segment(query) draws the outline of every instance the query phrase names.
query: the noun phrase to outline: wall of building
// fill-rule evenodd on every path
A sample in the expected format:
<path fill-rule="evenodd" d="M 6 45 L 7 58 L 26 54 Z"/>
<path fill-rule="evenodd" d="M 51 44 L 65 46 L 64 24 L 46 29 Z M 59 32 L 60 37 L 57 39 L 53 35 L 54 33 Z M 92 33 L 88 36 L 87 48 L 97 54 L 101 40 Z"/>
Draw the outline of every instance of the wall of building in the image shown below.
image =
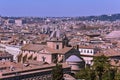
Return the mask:
<path fill-rule="evenodd" d="M 14 55 L 13 58 L 13 60 L 17 60 L 17 56 L 20 52 L 21 50 L 20 49 L 21 47 L 20 46 L 16 46 L 8 45 L 0 44 L 1 47 L 5 47 L 5 49 L 4 50 L 9 53 L 13 55 Z"/>
<path fill-rule="evenodd" d="M 56 49 L 56 46 L 59 45 L 59 49 L 62 49 L 63 45 L 62 46 L 62 42 L 47 42 L 47 46 L 53 49 Z"/>
<path fill-rule="evenodd" d="M 92 63 L 93 57 L 88 57 L 82 56 L 83 60 L 84 58 L 85 64 L 89 64 L 92 65 Z"/>
<path fill-rule="evenodd" d="M 40 61 L 44 61 L 50 63 L 52 63 L 52 55 L 51 54 L 41 53 L 39 54 L 38 52 L 37 56 L 37 60 Z"/>
<path fill-rule="evenodd" d="M 85 49 L 79 48 L 80 54 L 87 55 L 94 55 L 94 49 Z"/>

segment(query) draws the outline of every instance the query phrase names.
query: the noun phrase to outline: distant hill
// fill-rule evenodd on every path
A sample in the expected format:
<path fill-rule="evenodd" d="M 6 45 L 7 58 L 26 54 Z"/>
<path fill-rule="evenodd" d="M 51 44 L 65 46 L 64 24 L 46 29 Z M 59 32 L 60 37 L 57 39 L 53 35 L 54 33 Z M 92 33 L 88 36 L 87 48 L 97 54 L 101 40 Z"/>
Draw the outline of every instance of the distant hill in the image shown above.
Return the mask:
<path fill-rule="evenodd" d="M 102 21 L 113 21 L 120 20 L 120 14 L 114 14 L 110 15 L 106 15 L 94 16 L 90 16 L 82 17 L 78 17 L 75 19 L 79 20 L 86 21 L 84 20 L 93 21 L 99 20 Z"/>
<path fill-rule="evenodd" d="M 2 18 L 7 19 L 18 19 L 22 18 L 27 19 L 31 19 L 31 18 L 38 21 L 41 20 L 46 20 L 46 18 L 55 19 L 56 21 L 56 18 L 64 21 L 73 20 L 77 20 L 86 21 L 84 20 L 93 21 L 98 21 L 96 20 L 105 21 L 113 21 L 120 20 L 120 14 L 112 14 L 110 15 L 106 15 L 94 16 L 90 16 L 76 17 L 2 17 L 1 15 Z"/>

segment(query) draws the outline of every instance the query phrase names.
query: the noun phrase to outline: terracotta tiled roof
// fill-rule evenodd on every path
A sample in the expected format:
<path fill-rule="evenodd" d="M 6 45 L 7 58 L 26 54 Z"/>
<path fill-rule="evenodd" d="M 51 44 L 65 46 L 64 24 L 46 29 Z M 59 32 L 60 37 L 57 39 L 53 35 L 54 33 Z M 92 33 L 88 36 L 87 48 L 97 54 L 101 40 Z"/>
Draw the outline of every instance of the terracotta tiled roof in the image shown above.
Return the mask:
<path fill-rule="evenodd" d="M 80 45 L 79 48 L 86 49 L 94 49 L 94 47 L 90 45 L 88 46 Z"/>
<path fill-rule="evenodd" d="M 65 47 L 61 49 L 56 50 L 58 49 L 53 49 L 48 47 L 44 45 L 31 44 L 27 44 L 20 49 L 22 50 L 34 51 L 38 51 L 37 52 L 42 50 L 45 49 L 50 53 L 53 54 L 57 53 L 61 54 L 65 54 L 66 53 L 72 49 L 72 47 Z"/>
<path fill-rule="evenodd" d="M 0 75 L 0 79 L 5 78 L 12 77 L 16 76 L 16 73 L 20 73 L 20 75 L 30 74 L 39 73 L 37 72 L 51 71 L 52 69 L 55 65 L 56 64 L 44 64 L 42 65 L 43 62 L 33 61 L 29 61 L 29 62 L 24 64 L 13 62 L 6 61 L 4 62 L 0 61 L 0 63 L 1 67 L 0 65 L 1 70 Z M 70 66 L 68 64 L 64 63 L 62 63 L 62 67 L 65 68 L 70 68 Z M 41 64 L 41 65 L 38 64 L 42 63 Z"/>
<path fill-rule="evenodd" d="M 116 50 L 112 49 L 108 49 L 106 50 L 99 52 L 101 53 L 97 53 L 93 56 L 99 56 L 104 55 L 108 57 L 116 56 L 120 56 L 120 52 Z"/>
<path fill-rule="evenodd" d="M 105 38 L 120 38 L 120 31 L 113 31 L 107 35 L 106 36 Z"/>
<path fill-rule="evenodd" d="M 20 49 L 23 50 L 34 51 L 38 51 L 42 50 L 45 46 L 45 45 L 31 44 L 27 44 L 25 45 Z"/>
<path fill-rule="evenodd" d="M 66 47 L 62 49 L 56 50 L 57 49 L 52 49 L 47 47 L 46 50 L 53 54 L 57 53 L 61 54 L 65 54 L 66 53 L 72 49 L 72 47 Z"/>
<path fill-rule="evenodd" d="M 7 53 L 9 52 L 1 51 L 0 52 L 0 57 L 9 57 L 14 55 Z"/>

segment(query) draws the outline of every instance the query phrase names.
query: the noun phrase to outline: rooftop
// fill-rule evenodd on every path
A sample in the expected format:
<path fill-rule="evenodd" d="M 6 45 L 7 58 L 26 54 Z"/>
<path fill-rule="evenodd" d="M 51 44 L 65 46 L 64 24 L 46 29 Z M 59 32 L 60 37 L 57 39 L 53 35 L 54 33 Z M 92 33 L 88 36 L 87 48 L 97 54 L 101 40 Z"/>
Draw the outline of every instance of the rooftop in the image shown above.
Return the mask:
<path fill-rule="evenodd" d="M 9 52 L 4 51 L 0 51 L 0 57 L 9 57 L 14 55 L 7 53 Z"/>
<path fill-rule="evenodd" d="M 113 31 L 107 35 L 106 36 L 105 38 L 120 38 L 120 31 Z"/>
<path fill-rule="evenodd" d="M 58 49 L 53 49 L 48 47 L 45 45 L 31 44 L 27 44 L 21 48 L 22 50 L 33 51 L 38 51 L 36 52 L 43 50 L 44 49 L 51 53 L 51 54 L 58 53 L 64 54 L 72 49 L 72 47 L 65 47 L 61 49 L 56 50 Z"/>
<path fill-rule="evenodd" d="M 16 76 L 16 73 L 20 73 L 18 74 L 22 75 L 33 73 L 40 72 L 48 71 L 52 70 L 52 68 L 56 65 L 52 63 L 53 64 L 48 64 L 43 62 L 35 61 L 31 61 L 33 60 L 29 61 L 28 61 L 23 64 L 21 63 L 12 62 L 8 61 L 0 62 L 0 79 L 3 78 L 12 76 Z M 70 66 L 65 63 L 62 64 L 63 68 L 70 68 Z"/>
<path fill-rule="evenodd" d="M 46 46 L 44 45 L 32 44 L 28 44 L 24 45 L 21 49 L 23 50 L 34 51 L 40 51 L 41 50 Z"/>
<path fill-rule="evenodd" d="M 95 47 L 91 45 L 86 45 L 88 46 L 84 45 L 80 45 L 79 48 L 86 49 L 94 49 Z"/>
<path fill-rule="evenodd" d="M 99 56 L 104 55 L 108 57 L 116 56 L 120 56 L 119 50 L 115 49 L 106 49 L 108 50 L 104 50 L 99 53 L 97 53 L 93 56 Z"/>

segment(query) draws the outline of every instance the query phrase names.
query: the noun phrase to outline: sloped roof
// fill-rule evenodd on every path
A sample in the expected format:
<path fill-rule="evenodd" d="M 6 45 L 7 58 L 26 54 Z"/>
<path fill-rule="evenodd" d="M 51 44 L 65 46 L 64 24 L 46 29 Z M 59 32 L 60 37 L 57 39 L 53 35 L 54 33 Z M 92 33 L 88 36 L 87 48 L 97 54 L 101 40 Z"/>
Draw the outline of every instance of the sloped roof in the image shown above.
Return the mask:
<path fill-rule="evenodd" d="M 116 56 L 120 56 L 120 52 L 117 50 L 112 49 L 108 49 L 103 51 L 102 51 L 99 53 L 94 54 L 94 56 L 99 56 L 104 55 L 108 57 Z"/>
<path fill-rule="evenodd" d="M 58 49 L 52 49 L 48 47 L 44 48 L 51 53 L 54 54 L 56 53 L 60 54 L 64 54 L 71 50 L 73 48 L 71 47 L 65 47 L 61 49 L 56 50 Z"/>
<path fill-rule="evenodd" d="M 21 49 L 21 50 L 34 51 L 38 51 L 36 52 L 43 50 L 44 49 L 48 51 L 49 53 L 54 54 L 58 53 L 59 54 L 64 54 L 71 50 L 73 48 L 71 47 L 65 47 L 61 49 L 56 50 L 58 49 L 53 49 L 48 47 L 45 45 L 31 44 L 28 44 L 24 45 Z"/>
<path fill-rule="evenodd" d="M 45 46 L 45 45 L 31 44 L 27 44 L 25 45 L 20 49 L 23 50 L 34 51 L 38 51 L 42 50 Z"/>
<path fill-rule="evenodd" d="M 7 53 L 9 52 L 4 51 L 0 51 L 0 57 L 10 57 L 14 55 Z"/>
<path fill-rule="evenodd" d="M 88 46 L 82 45 L 80 45 L 79 48 L 82 49 L 94 49 L 95 47 L 91 45 L 86 45 Z"/>
<path fill-rule="evenodd" d="M 107 35 L 106 36 L 105 38 L 120 38 L 120 31 L 113 31 Z"/>

